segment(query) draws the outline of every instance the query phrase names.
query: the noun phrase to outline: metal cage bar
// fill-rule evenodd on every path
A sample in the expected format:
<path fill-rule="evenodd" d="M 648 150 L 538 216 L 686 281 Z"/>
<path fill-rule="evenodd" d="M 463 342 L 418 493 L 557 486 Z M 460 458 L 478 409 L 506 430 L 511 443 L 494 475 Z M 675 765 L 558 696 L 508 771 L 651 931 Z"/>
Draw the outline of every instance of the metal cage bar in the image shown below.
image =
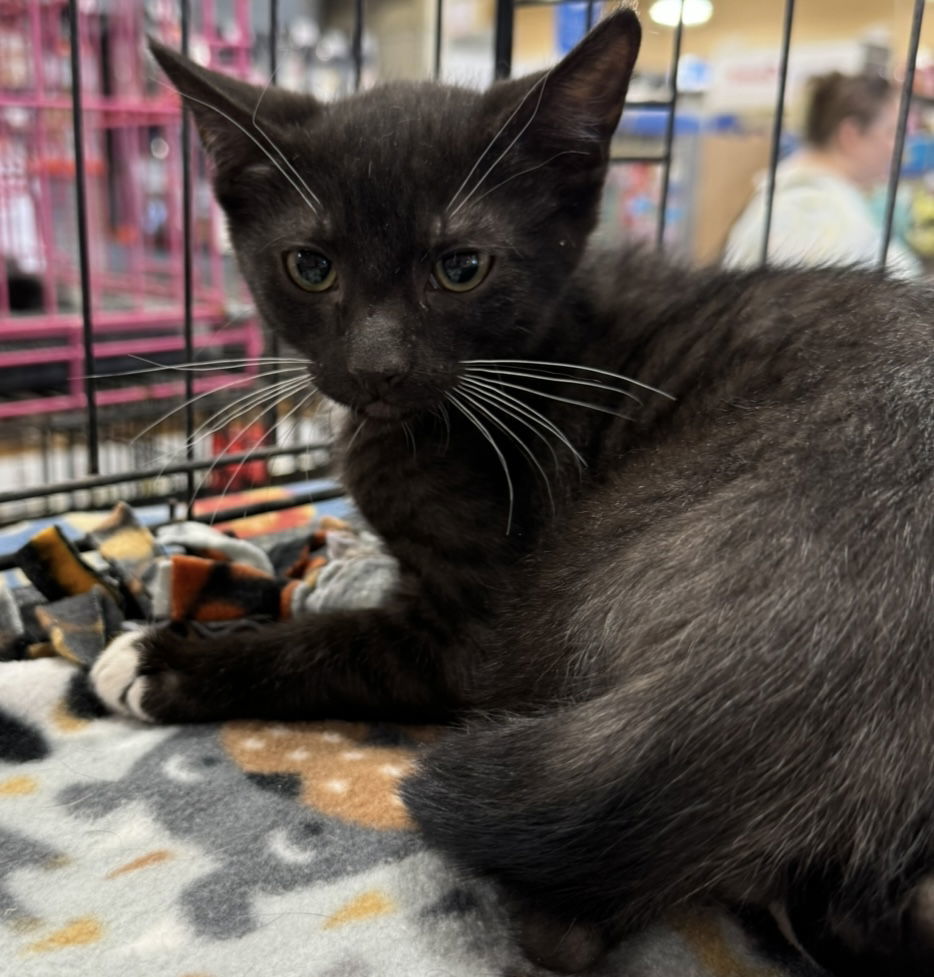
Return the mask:
<path fill-rule="evenodd" d="M 352 40 L 353 82 L 353 88 L 355 92 L 359 91 L 362 83 L 363 60 L 364 56 L 363 45 L 364 17 L 365 17 L 364 0 L 354 0 L 354 16 Z"/>
<path fill-rule="evenodd" d="M 112 474 L 70 479 L 52 484 L 19 488 L 0 493 L 0 504 L 72 492 L 85 491 L 132 481 L 140 481 L 178 474 L 187 474 L 206 470 L 217 464 L 217 459 L 202 459 L 183 462 L 131 472 L 120 472 Z M 272 447 L 222 456 L 224 466 L 242 462 L 268 459 L 288 455 L 300 455 L 316 451 L 324 451 L 330 447 L 328 442 L 285 447 Z"/>
<path fill-rule="evenodd" d="M 896 201 L 901 176 L 902 164 L 909 112 L 912 100 L 916 65 L 924 13 L 925 0 L 915 0 L 912 18 L 904 77 L 901 91 L 896 138 L 892 156 L 887 189 L 883 236 L 880 249 L 879 262 L 879 270 L 884 270 L 886 266 L 894 221 Z"/>
<path fill-rule="evenodd" d="M 194 357 L 194 341 L 193 308 L 194 300 L 193 277 L 191 140 L 191 118 L 189 109 L 183 105 L 181 121 L 182 206 L 183 276 L 183 327 L 185 362 L 190 364 Z M 184 412 L 185 442 L 185 458 L 190 462 L 194 460 L 193 436 L 194 432 L 194 374 L 185 370 L 184 383 L 186 403 Z M 190 0 L 180 0 L 181 36 L 181 52 L 188 56 L 190 44 Z M 193 471 L 189 470 L 186 474 L 187 515 L 190 516 L 195 494 Z"/>
<path fill-rule="evenodd" d="M 659 197 L 656 237 L 656 245 L 659 250 L 663 247 L 667 218 L 667 208 L 670 189 L 676 119 L 678 100 L 678 74 L 680 65 L 684 23 L 684 0 L 680 0 L 678 21 L 674 31 L 673 42 L 672 61 L 670 69 L 670 99 L 667 104 L 668 112 L 666 121 L 662 181 Z"/>
<path fill-rule="evenodd" d="M 87 469 L 89 474 L 96 475 L 99 471 L 98 421 L 94 375 L 94 345 L 88 233 L 81 62 L 78 4 L 78 0 L 68 0 L 68 16 L 70 35 L 70 72 L 74 150 L 76 214 L 78 238 L 83 348 L 84 352 L 84 389 L 86 401 L 87 433 Z"/>
<path fill-rule="evenodd" d="M 443 0 L 436 0 L 435 9 L 434 34 L 433 65 L 433 79 L 440 79 L 441 69 L 444 16 L 443 5 Z"/>
<path fill-rule="evenodd" d="M 514 29 L 514 0 L 496 0 L 494 28 L 494 78 L 498 80 L 507 78 L 511 75 Z"/>
<path fill-rule="evenodd" d="M 80 293 L 80 331 L 76 334 L 85 366 L 78 390 L 83 390 L 87 465 L 84 476 L 53 482 L 47 471 L 42 485 L 22 486 L 0 493 L 0 504 L 86 491 L 168 475 L 186 478 L 189 511 L 195 495 L 195 473 L 210 469 L 215 459 L 197 460 L 192 442 L 195 417 L 193 403 L 184 406 L 185 461 L 159 469 L 141 466 L 139 470 L 102 474 L 100 409 L 111 402 L 110 391 L 98 387 L 95 381 L 95 357 L 100 361 L 104 347 L 93 331 L 107 328 L 113 313 L 95 304 L 92 283 L 92 244 L 89 220 L 89 189 L 94 204 L 94 142 L 85 137 L 85 121 L 93 122 L 90 113 L 107 110 L 105 100 L 84 91 L 82 81 L 82 43 L 88 44 L 87 28 L 82 38 L 81 0 L 66 0 L 67 25 L 70 32 L 70 71 L 78 267 L 77 281 Z M 194 218 L 194 173 L 190 113 L 182 112 L 181 157 L 181 205 L 173 212 L 175 228 L 181 225 L 183 266 L 172 271 L 183 284 L 184 307 L 181 337 L 174 333 L 175 342 L 184 346 L 185 360 L 192 361 L 203 336 L 195 334 L 195 314 L 202 306 L 195 306 L 195 260 L 200 257 Z M 619 154 L 610 158 L 613 164 L 644 163 L 661 166 L 655 244 L 663 247 L 669 222 L 668 203 L 671 192 L 680 93 L 678 78 L 684 32 L 682 0 L 679 21 L 673 32 L 670 72 L 670 99 L 632 100 L 626 107 L 667 110 L 662 152 Z M 901 90 L 896 141 L 889 171 L 879 266 L 884 269 L 893 234 L 895 211 L 910 116 L 925 0 L 914 0 Z M 767 261 L 772 227 L 795 12 L 795 0 L 784 0 L 778 80 L 771 138 L 761 253 L 762 263 Z M 547 4 L 553 7 L 572 0 L 496 0 L 493 24 L 494 77 L 507 78 L 512 70 L 516 7 Z M 222 456 L 223 465 L 326 450 L 327 444 L 276 445 L 275 410 L 269 410 L 268 441 L 250 451 Z M 364 84 L 365 54 L 365 0 L 353 0 L 350 82 L 355 92 Z M 281 12 L 278 0 L 268 0 L 269 78 L 274 82 L 279 68 L 278 48 Z M 436 0 L 431 71 L 436 78 L 441 74 L 443 50 L 444 0 Z M 182 52 L 188 51 L 192 29 L 191 0 L 179 0 Z M 235 67 L 243 72 L 249 55 L 249 44 L 237 42 Z M 202 0 L 203 24 L 214 23 L 216 11 L 213 0 Z M 585 0 L 587 27 L 591 26 L 600 9 L 595 0 Z M 185 372 L 185 398 L 190 400 L 196 388 L 193 374 Z M 269 339 L 271 355 L 279 356 L 280 345 L 274 335 Z M 95 272 L 94 286 L 107 278 L 107 268 Z M 71 474 L 81 476 L 79 465 Z M 258 355 L 258 345 L 249 355 Z"/>
<path fill-rule="evenodd" d="M 791 40 L 794 17 L 795 0 L 785 0 L 778 84 L 775 110 L 773 123 L 762 239 L 759 263 L 763 265 L 767 263 L 775 194 L 777 170 L 781 145 Z"/>
<path fill-rule="evenodd" d="M 275 83 L 278 66 L 279 15 L 278 0 L 269 0 L 269 71 L 270 85 Z M 273 406 L 266 413 L 266 437 L 273 446 L 278 443 L 277 414 L 277 407 Z M 281 346 L 278 335 L 273 332 L 267 338 L 270 357 L 278 358 L 281 354 Z M 275 381 L 275 377 L 269 377 L 269 386 Z"/>
<path fill-rule="evenodd" d="M 278 68 L 278 58 L 279 14 L 278 0 L 269 0 L 269 60 L 270 82 L 274 83 Z"/>

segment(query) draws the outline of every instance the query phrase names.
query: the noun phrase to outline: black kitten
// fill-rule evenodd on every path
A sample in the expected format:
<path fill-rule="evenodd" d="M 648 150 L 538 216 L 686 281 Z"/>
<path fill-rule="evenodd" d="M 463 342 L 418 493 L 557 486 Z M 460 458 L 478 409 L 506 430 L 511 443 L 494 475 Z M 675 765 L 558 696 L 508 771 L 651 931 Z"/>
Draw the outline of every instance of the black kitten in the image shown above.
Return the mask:
<path fill-rule="evenodd" d="M 309 359 L 309 382 L 350 410 L 341 441 L 346 487 L 402 565 L 399 592 L 378 610 L 327 613 L 238 638 L 200 640 L 164 630 L 117 640 L 94 668 L 93 683 L 111 707 L 151 721 L 189 721 L 241 716 L 470 720 L 431 753 L 405 793 L 429 840 L 474 870 L 499 878 L 523 907 L 528 951 L 554 967 L 583 967 L 612 939 L 691 899 L 724 898 L 762 905 L 782 901 L 814 955 L 847 973 L 917 974 L 934 968 L 926 878 L 934 866 L 934 586 L 934 380 L 930 292 L 848 271 L 687 272 L 646 254 L 598 254 L 586 247 L 640 35 L 635 14 L 625 9 L 607 18 L 552 71 L 476 92 L 434 85 L 391 84 L 335 104 L 226 79 L 157 46 L 155 55 L 190 104 L 209 154 L 241 267 L 266 322 Z"/>

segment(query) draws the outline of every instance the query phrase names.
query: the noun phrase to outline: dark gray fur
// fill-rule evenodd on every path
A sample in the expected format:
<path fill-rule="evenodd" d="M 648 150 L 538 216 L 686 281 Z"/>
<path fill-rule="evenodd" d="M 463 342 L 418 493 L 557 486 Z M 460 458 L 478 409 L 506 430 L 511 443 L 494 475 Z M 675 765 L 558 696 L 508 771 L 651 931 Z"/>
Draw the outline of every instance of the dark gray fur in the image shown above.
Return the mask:
<path fill-rule="evenodd" d="M 146 710 L 165 721 L 253 715 L 465 720 L 428 756 L 405 790 L 409 806 L 430 840 L 474 871 L 500 879 L 524 906 L 528 952 L 558 968 L 584 967 L 603 944 L 688 901 L 715 898 L 765 905 L 782 901 L 811 953 L 842 975 L 919 974 L 934 967 L 920 886 L 934 865 L 931 825 L 934 775 L 934 606 L 931 571 L 934 548 L 934 381 L 930 291 L 851 271 L 690 271 L 636 250 L 602 255 L 586 245 L 640 33 L 632 12 L 610 16 L 550 74 L 495 86 L 486 94 L 432 85 L 389 85 L 330 106 L 273 89 L 266 93 L 203 71 L 161 47 L 156 56 L 193 106 L 243 270 L 267 323 L 307 357 L 315 384 L 351 411 L 342 439 L 346 486 L 403 568 L 399 592 L 381 609 L 323 614 L 229 642 L 158 633 L 145 647 Z M 507 419 L 549 476 L 553 507 L 540 475 L 509 436 L 493 428 L 516 488 L 510 534 L 503 468 L 488 442 L 459 410 L 445 423 L 436 410 L 464 388 L 465 360 L 537 359 L 607 369 L 661 389 L 675 400 L 627 384 L 638 401 L 569 382 L 600 375 L 564 370 L 565 382 L 525 381 L 525 385 L 627 414 L 624 418 L 510 389 L 561 429 L 587 463 L 580 471 L 566 446 Z M 468 248 L 493 254 L 491 275 L 477 290 L 458 296 L 429 287 L 432 263 L 447 250 Z M 301 294 L 286 278 L 281 254 L 291 246 L 325 250 L 339 269 L 338 286 L 320 295 Z M 309 207 L 268 158 L 216 111 L 219 107 L 259 139 L 252 112 L 318 199 Z M 477 177 L 498 160 L 467 204 L 453 208 L 451 198 L 487 145 Z M 563 946 L 549 946 L 552 917 L 580 921 Z M 367 416 L 374 405 L 394 416 L 380 421 Z"/>

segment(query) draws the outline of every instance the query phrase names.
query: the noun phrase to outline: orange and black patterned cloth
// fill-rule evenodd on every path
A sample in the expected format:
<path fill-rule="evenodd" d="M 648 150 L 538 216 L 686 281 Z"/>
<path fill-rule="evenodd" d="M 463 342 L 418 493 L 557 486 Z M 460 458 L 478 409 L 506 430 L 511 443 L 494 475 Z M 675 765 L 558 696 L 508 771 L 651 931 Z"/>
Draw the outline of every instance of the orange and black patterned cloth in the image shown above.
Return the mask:
<path fill-rule="evenodd" d="M 353 607 L 376 606 L 396 580 L 396 565 L 373 535 L 333 516 L 320 516 L 302 531 L 272 534 L 250 539 L 243 526 L 216 528 L 200 522 L 175 523 L 151 532 L 125 503 L 120 503 L 87 534 L 84 552 L 57 525 L 44 528 L 15 553 L 16 562 L 29 585 L 0 591 L 0 659 L 57 655 L 82 665 L 90 665 L 106 644 L 129 623 L 191 621 L 218 628 L 249 622 L 277 621 L 332 606 Z"/>

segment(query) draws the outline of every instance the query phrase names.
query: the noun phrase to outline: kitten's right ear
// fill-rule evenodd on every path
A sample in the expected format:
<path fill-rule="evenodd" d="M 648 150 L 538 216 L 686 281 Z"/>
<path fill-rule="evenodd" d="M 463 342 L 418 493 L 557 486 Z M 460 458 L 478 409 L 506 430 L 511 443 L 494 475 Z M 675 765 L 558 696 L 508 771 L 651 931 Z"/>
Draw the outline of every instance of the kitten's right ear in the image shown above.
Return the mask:
<path fill-rule="evenodd" d="M 270 157 L 269 143 L 263 133 L 275 139 L 275 132 L 286 126 L 307 121 L 320 111 L 320 105 L 312 96 L 290 92 L 272 86 L 258 87 L 203 67 L 184 55 L 150 38 L 149 47 L 155 59 L 191 110 L 203 144 L 219 175 L 224 171 L 235 172 Z"/>
<path fill-rule="evenodd" d="M 608 144 L 620 118 L 641 40 L 641 28 L 635 11 L 630 6 L 623 6 L 600 21 L 564 58 L 548 71 L 494 85 L 485 96 L 491 116 L 510 112 L 514 128 L 521 128 L 527 142 L 533 142 L 537 136 L 553 145 L 566 144 L 585 148 L 589 145 Z"/>

